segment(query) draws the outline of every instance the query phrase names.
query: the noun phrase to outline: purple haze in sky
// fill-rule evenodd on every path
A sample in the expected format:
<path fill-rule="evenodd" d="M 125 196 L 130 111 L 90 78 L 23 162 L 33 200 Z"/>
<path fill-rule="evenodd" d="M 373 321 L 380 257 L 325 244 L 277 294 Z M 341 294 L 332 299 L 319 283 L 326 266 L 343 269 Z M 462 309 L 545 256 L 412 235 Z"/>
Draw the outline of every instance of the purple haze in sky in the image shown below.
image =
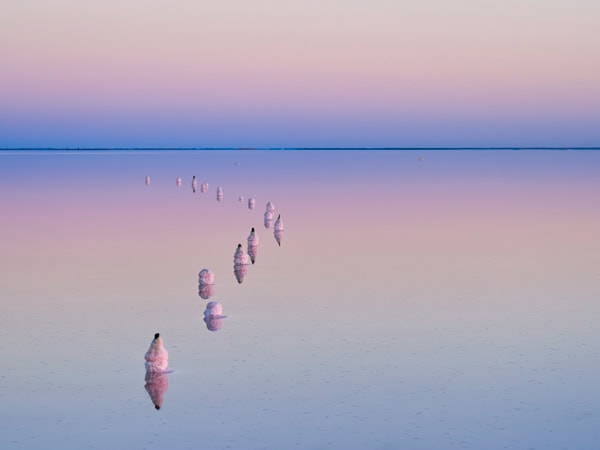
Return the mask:
<path fill-rule="evenodd" d="M 580 0 L 566 2 L 530 1 L 441 1 L 337 0 L 302 2 L 287 0 L 258 0 L 143 2 L 79 2 L 59 0 L 46 4 L 22 1 L 4 5 L 0 17 L 0 99 L 0 147 L 195 147 L 526 146 L 594 146 L 600 143 L 600 75 L 599 2 Z"/>

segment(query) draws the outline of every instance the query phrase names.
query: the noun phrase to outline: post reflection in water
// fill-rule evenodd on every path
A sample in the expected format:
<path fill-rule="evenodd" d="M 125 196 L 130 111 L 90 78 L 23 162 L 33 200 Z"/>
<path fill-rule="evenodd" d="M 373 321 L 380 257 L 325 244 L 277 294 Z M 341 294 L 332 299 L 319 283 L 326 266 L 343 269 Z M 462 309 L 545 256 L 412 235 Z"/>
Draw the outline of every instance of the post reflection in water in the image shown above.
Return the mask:
<path fill-rule="evenodd" d="M 239 284 L 241 284 L 243 281 L 247 273 L 247 264 L 234 264 L 234 274 Z"/>
<path fill-rule="evenodd" d="M 274 217 L 274 213 L 270 211 L 266 211 L 264 214 L 264 226 L 267 230 L 268 229 L 273 225 Z"/>
<path fill-rule="evenodd" d="M 281 218 L 280 214 L 274 224 L 274 236 L 279 246 L 280 244 L 281 246 L 281 240 L 282 242 L 284 227 Z"/>
<path fill-rule="evenodd" d="M 217 331 L 221 329 L 222 325 L 222 318 L 220 317 L 210 317 L 204 316 L 204 321 L 208 330 L 211 331 Z"/>
<path fill-rule="evenodd" d="M 281 246 L 281 242 L 283 237 L 283 230 L 275 230 L 274 232 L 274 236 L 279 246 Z"/>
<path fill-rule="evenodd" d="M 158 372 L 147 370 L 145 376 L 145 388 L 149 395 L 151 400 L 154 405 L 156 410 L 160 410 L 163 404 L 164 399 L 164 395 L 168 389 L 168 378 L 166 372 Z"/>
<path fill-rule="evenodd" d="M 199 295 L 201 298 L 206 300 L 210 298 L 214 295 L 214 285 L 204 285 L 200 283 L 199 286 Z"/>
<path fill-rule="evenodd" d="M 274 232 L 274 236 L 279 246 L 281 246 L 281 243 L 283 235 L 283 230 L 277 230 Z"/>
<path fill-rule="evenodd" d="M 256 263 L 255 262 L 258 251 L 258 245 L 249 245 L 248 248 L 248 254 L 250 258 L 252 264 Z"/>

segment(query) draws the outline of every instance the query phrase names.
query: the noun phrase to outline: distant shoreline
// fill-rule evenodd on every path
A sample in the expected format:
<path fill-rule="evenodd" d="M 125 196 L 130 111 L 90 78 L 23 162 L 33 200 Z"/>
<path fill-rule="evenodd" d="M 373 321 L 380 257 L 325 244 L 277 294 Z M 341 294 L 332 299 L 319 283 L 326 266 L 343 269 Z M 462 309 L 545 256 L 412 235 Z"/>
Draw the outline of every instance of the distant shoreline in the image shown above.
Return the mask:
<path fill-rule="evenodd" d="M 49 152 L 57 151 L 66 152 L 87 152 L 92 151 L 96 152 L 113 151 L 121 152 L 142 151 L 301 151 L 362 151 L 366 150 L 387 151 L 455 151 L 459 150 L 474 151 L 482 150 L 486 151 L 493 150 L 509 151 L 532 150 L 546 150 L 567 151 L 572 150 L 577 151 L 600 150 L 600 146 L 584 147 L 522 147 L 516 146 L 514 147 L 258 147 L 254 148 L 244 147 L 117 147 L 113 148 L 103 147 L 83 147 L 79 148 L 73 147 L 14 147 L 0 148 L 0 153 L 5 152 L 32 152 L 36 151 Z"/>

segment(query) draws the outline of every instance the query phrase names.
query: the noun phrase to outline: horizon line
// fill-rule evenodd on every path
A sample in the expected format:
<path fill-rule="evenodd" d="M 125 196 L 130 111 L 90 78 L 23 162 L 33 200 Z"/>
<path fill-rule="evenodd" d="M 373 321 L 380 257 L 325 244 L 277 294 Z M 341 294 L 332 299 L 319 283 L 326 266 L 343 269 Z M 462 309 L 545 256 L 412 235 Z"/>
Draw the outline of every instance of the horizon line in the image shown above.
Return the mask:
<path fill-rule="evenodd" d="M 587 146 L 583 147 L 565 146 L 482 146 L 461 147 L 459 146 L 445 147 L 388 147 L 384 146 L 378 147 L 324 147 L 316 146 L 314 147 L 4 147 L 0 148 L 0 152 L 7 151 L 142 151 L 165 151 L 169 150 L 184 151 L 220 151 L 224 150 L 261 151 L 267 150 L 272 151 L 317 150 L 332 150 L 336 151 L 345 150 L 406 150 L 422 151 L 427 150 L 509 150 L 513 151 L 524 150 L 600 150 L 600 146 Z"/>

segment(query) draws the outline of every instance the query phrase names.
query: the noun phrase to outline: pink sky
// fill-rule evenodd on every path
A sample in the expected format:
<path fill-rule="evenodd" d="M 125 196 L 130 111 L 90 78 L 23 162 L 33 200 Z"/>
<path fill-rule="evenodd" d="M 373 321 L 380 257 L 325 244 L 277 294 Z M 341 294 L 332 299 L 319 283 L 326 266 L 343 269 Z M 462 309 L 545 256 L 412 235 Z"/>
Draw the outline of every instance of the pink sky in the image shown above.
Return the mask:
<path fill-rule="evenodd" d="M 0 146 L 318 146 L 409 146 L 512 145 L 583 146 L 598 145 L 600 112 L 600 3 L 588 0 L 567 2 L 529 1 L 387 1 L 229 1 L 115 2 L 84 3 L 63 0 L 46 4 L 16 1 L 4 7 L 0 21 L 0 53 L 3 59 L 0 77 Z"/>

